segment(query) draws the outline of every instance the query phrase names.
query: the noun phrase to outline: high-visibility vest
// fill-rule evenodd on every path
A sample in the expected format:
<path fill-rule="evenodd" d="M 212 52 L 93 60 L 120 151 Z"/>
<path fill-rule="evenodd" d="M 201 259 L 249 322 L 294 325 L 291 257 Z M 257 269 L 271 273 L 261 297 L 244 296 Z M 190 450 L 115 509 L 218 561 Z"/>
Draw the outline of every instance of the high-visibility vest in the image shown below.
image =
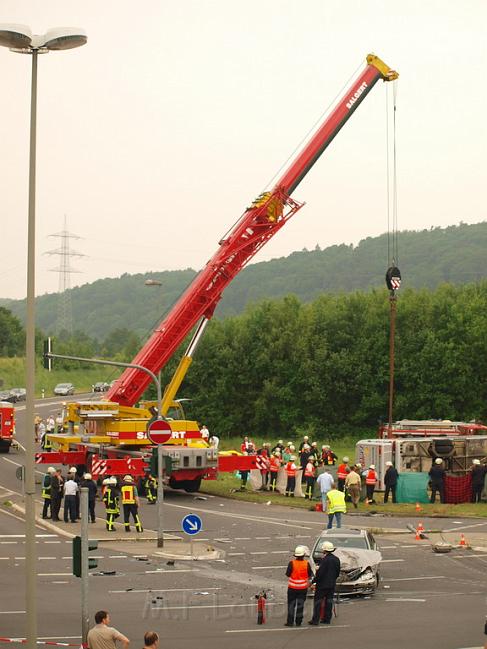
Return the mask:
<path fill-rule="evenodd" d="M 292 568 L 291 574 L 288 579 L 288 588 L 299 590 L 305 590 L 309 587 L 308 566 L 309 565 L 307 560 L 291 560 Z"/>
<path fill-rule="evenodd" d="M 288 462 L 286 466 L 286 473 L 288 477 L 295 477 L 296 473 L 296 465 L 293 463 L 295 462 Z"/>
<path fill-rule="evenodd" d="M 305 477 L 314 477 L 315 475 L 315 469 L 314 465 L 310 462 L 309 461 L 307 465 L 306 466 L 305 471 L 304 473 Z"/>
<path fill-rule="evenodd" d="M 366 476 L 366 484 L 369 485 L 375 485 L 378 479 L 377 475 L 375 471 L 369 469 Z"/>
<path fill-rule="evenodd" d="M 331 514 L 338 512 L 346 513 L 345 493 L 340 491 L 336 489 L 331 489 L 333 490 L 328 491 L 327 496 L 329 503 L 328 513 Z"/>
<path fill-rule="evenodd" d="M 52 475 L 48 474 L 44 476 L 44 478 L 42 492 L 42 498 L 45 499 L 51 499 L 51 476 Z"/>
<path fill-rule="evenodd" d="M 118 498 L 115 491 L 109 486 L 106 486 L 104 495 L 103 496 L 103 501 L 105 505 L 106 509 L 106 513 L 113 513 L 111 514 L 119 513 L 119 507 Z"/>
<path fill-rule="evenodd" d="M 350 470 L 348 466 L 348 465 L 342 463 L 338 466 L 337 473 L 337 478 L 340 479 L 346 479 L 347 476 Z"/>
<path fill-rule="evenodd" d="M 129 504 L 136 504 L 135 495 L 135 489 L 134 485 L 123 485 L 121 489 L 122 501 L 122 505 Z"/>
<path fill-rule="evenodd" d="M 280 468 L 280 460 L 276 457 L 271 457 L 270 460 L 270 471 L 273 472 L 278 472 Z"/>

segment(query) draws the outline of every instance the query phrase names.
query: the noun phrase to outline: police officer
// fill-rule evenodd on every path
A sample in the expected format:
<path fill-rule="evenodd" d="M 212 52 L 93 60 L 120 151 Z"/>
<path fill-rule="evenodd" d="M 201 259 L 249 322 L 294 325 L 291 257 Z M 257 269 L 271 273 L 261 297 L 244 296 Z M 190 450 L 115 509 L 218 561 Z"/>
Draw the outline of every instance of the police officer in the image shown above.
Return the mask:
<path fill-rule="evenodd" d="M 149 472 L 146 478 L 144 485 L 147 500 L 148 504 L 152 505 L 156 504 L 157 498 L 157 479 Z"/>
<path fill-rule="evenodd" d="M 295 548 L 294 555 L 294 559 L 289 562 L 286 572 L 288 579 L 287 602 L 288 606 L 287 619 L 285 626 L 301 626 L 303 618 L 305 600 L 310 581 L 313 575 L 311 567 L 305 557 L 307 549 L 305 546 L 300 545 Z"/>
<path fill-rule="evenodd" d="M 434 503 L 436 499 L 436 493 L 438 492 L 440 496 L 440 502 L 444 503 L 445 500 L 444 495 L 444 484 L 445 470 L 443 464 L 443 460 L 440 458 L 436 458 L 429 472 L 429 476 L 431 481 L 431 494 L 430 503 Z"/>
<path fill-rule="evenodd" d="M 322 548 L 324 555 L 314 578 L 313 582 L 316 586 L 314 598 L 313 613 L 312 619 L 307 623 L 311 625 L 326 624 L 331 624 L 333 605 L 333 600 L 337 579 L 340 573 L 340 560 L 333 554 L 336 548 L 331 542 L 325 541 Z"/>
<path fill-rule="evenodd" d="M 42 519 L 52 518 L 52 508 L 51 511 L 51 516 L 48 516 L 48 512 L 51 507 L 51 487 L 52 477 L 56 471 L 54 467 L 49 467 L 45 475 L 43 480 L 42 497 L 44 501 L 42 513 Z"/>
<path fill-rule="evenodd" d="M 390 461 L 386 462 L 387 469 L 384 475 L 384 483 L 385 487 L 384 498 L 384 503 L 388 503 L 389 492 L 393 493 L 392 494 L 392 502 L 395 503 L 397 502 L 396 498 L 396 494 L 398 478 L 398 472 L 397 470 Z"/>
<path fill-rule="evenodd" d="M 114 523 L 115 519 L 120 515 L 119 502 L 119 493 L 117 487 L 117 479 L 113 477 L 104 480 L 103 482 L 105 489 L 103 496 L 103 501 L 105 505 L 106 517 L 106 527 L 107 531 L 115 531 Z"/>
<path fill-rule="evenodd" d="M 51 517 L 53 521 L 60 521 L 59 515 L 63 494 L 64 480 L 60 469 L 56 469 L 54 473 L 51 477 Z"/>
<path fill-rule="evenodd" d="M 95 504 L 97 493 L 97 486 L 90 473 L 86 473 L 83 475 L 83 479 L 80 483 L 80 487 L 84 487 L 88 489 L 88 504 L 89 516 L 92 524 L 96 522 L 95 509 Z"/>
<path fill-rule="evenodd" d="M 131 475 L 126 475 L 124 478 L 123 484 L 121 488 L 121 497 L 124 514 L 124 524 L 126 532 L 130 532 L 130 514 L 133 517 L 135 525 L 136 531 L 140 533 L 143 529 L 138 513 L 139 500 L 138 496 L 138 492 Z"/>

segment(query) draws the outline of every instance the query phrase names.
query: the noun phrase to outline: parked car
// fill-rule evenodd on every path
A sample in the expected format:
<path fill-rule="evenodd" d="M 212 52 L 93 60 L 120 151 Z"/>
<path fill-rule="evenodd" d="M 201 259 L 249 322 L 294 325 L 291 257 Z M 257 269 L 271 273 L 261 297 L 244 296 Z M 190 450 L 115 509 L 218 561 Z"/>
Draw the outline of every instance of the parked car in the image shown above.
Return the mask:
<path fill-rule="evenodd" d="M 74 394 L 75 390 L 74 385 L 71 383 L 61 383 L 56 385 L 54 389 L 54 395 L 65 396 Z"/>
<path fill-rule="evenodd" d="M 374 593 L 379 584 L 380 578 L 379 568 L 382 557 L 373 535 L 368 530 L 347 528 L 337 528 L 323 531 L 316 541 L 310 555 L 310 562 L 313 569 L 317 569 L 323 555 L 323 545 L 325 541 L 331 542 L 336 548 L 335 554 L 341 560 L 341 571 L 336 588 L 340 594 L 370 594 Z"/>
<path fill-rule="evenodd" d="M 93 390 L 93 392 L 105 392 L 109 389 L 110 385 L 106 382 L 97 382 L 92 386 Z"/>
<path fill-rule="evenodd" d="M 4 391 L 0 391 L 0 402 L 8 402 L 10 399 L 10 391 L 6 390 Z"/>
<path fill-rule="evenodd" d="M 25 401 L 26 399 L 26 389 L 24 388 L 12 388 L 10 391 L 11 398 L 12 402 Z"/>

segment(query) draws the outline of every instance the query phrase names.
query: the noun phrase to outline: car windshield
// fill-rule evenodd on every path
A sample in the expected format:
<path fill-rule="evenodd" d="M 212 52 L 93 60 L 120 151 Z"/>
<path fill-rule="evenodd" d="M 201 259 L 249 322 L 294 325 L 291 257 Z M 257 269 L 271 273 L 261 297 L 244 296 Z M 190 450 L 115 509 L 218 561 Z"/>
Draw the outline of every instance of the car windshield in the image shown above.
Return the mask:
<path fill-rule="evenodd" d="M 333 537 L 327 535 L 326 537 L 320 538 L 314 550 L 314 555 L 321 556 L 323 551 L 323 545 L 326 541 L 333 543 L 334 546 L 338 548 L 346 548 L 369 549 L 366 538 L 363 536 L 341 536 Z"/>

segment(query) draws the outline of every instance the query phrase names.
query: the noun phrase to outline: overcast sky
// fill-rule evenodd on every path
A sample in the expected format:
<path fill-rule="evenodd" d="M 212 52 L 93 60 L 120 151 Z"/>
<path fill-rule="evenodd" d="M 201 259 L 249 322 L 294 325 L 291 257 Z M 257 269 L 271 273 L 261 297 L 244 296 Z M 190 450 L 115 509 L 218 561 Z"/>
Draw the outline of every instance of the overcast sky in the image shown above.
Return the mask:
<path fill-rule="evenodd" d="M 0 22 L 28 24 L 36 34 L 55 26 L 80 26 L 88 32 L 88 44 L 76 50 L 39 56 L 37 215 L 37 294 L 57 291 L 59 258 L 43 255 L 61 243 L 48 235 L 62 231 L 65 214 L 69 231 L 82 237 L 70 244 L 88 257 L 70 261 L 82 274 L 71 274 L 71 285 L 137 272 L 201 267 L 217 249 L 217 242 L 272 177 L 371 51 L 400 72 L 397 94 L 398 228 L 419 229 L 486 220 L 486 202 L 487 2 L 483 0 L 444 1 L 420 0 L 245 0 L 130 1 L 126 0 L 1 0 Z M 390 83 L 377 85 L 293 195 L 307 204 L 255 258 L 255 262 L 289 254 L 294 250 L 357 242 L 387 231 L 386 167 L 386 90 Z M 0 49 L 2 92 L 0 131 L 1 225 L 0 298 L 25 296 L 30 78 L 31 58 Z"/>

